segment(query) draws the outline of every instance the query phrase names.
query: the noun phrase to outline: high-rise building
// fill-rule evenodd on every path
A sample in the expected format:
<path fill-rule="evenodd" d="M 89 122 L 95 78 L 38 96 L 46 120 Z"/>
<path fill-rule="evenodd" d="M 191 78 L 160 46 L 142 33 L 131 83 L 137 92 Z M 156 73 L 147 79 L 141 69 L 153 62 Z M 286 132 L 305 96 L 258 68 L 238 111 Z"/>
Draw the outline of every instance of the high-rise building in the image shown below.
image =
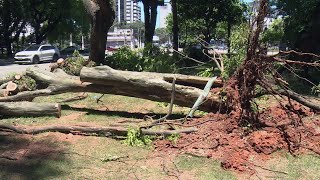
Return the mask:
<path fill-rule="evenodd" d="M 138 5 L 138 3 L 133 0 L 116 0 L 116 18 L 119 23 L 131 23 L 139 21 L 141 21 L 141 9 Z"/>
<path fill-rule="evenodd" d="M 159 13 L 158 13 L 160 18 L 159 19 L 159 28 L 164 28 L 166 27 L 166 23 L 168 15 L 172 12 L 172 9 L 171 4 L 168 3 L 168 4 L 159 7 Z"/>

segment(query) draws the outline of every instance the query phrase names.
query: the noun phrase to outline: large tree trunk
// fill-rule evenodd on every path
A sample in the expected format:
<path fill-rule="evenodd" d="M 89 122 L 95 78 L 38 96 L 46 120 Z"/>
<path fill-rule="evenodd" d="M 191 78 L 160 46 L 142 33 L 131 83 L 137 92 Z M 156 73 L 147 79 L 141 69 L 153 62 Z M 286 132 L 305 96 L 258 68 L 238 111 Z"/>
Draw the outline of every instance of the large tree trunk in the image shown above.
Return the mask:
<path fill-rule="evenodd" d="M 61 115 L 61 107 L 59 104 L 55 103 L 42 103 L 22 102 L 0 102 L 0 115 L 13 116 L 37 116 L 52 115 L 58 117 L 62 116 Z"/>
<path fill-rule="evenodd" d="M 89 59 L 93 61 L 98 65 L 102 63 L 105 58 L 105 53 L 107 38 L 107 33 L 114 21 L 115 16 L 115 12 L 113 8 L 113 6 L 110 0 L 83 0 L 84 4 L 89 15 L 91 19 L 91 27 L 92 25 L 90 44 L 90 55 Z"/>
<path fill-rule="evenodd" d="M 179 41 L 178 43 L 179 40 L 178 35 L 179 30 L 178 25 L 177 8 L 177 0 L 171 0 L 172 7 L 173 23 L 173 30 L 172 28 L 173 35 L 173 49 L 177 51 L 178 51 L 179 43 L 178 45 Z"/>
<path fill-rule="evenodd" d="M 166 102 L 170 102 L 171 98 L 172 91 L 172 84 L 171 83 L 173 78 L 176 78 L 175 93 L 174 103 L 182 106 L 191 107 L 204 90 L 195 87 L 189 86 L 185 86 L 185 82 L 186 83 L 196 86 L 203 85 L 208 82 L 199 77 L 195 77 L 183 75 L 173 74 L 168 74 L 144 72 L 135 72 L 115 70 L 107 66 L 102 67 L 88 68 L 83 68 L 80 75 L 81 81 L 89 82 L 98 85 L 104 86 L 112 88 L 116 91 L 116 94 L 158 101 Z M 211 94 L 207 98 L 207 100 L 198 108 L 205 111 L 218 111 L 220 103 L 219 96 Z"/>
<path fill-rule="evenodd" d="M 0 97 L 0 102 L 19 101 L 34 97 L 51 95 L 64 93 L 67 92 L 92 92 L 106 94 L 111 94 L 135 97 L 157 101 L 166 102 L 170 102 L 172 86 L 171 81 L 176 77 L 175 96 L 174 103 L 181 106 L 191 107 L 204 90 L 188 85 L 199 86 L 204 86 L 207 82 L 208 78 L 205 78 L 175 74 L 167 74 L 157 73 L 139 72 L 121 71 L 115 70 L 107 66 L 100 66 L 102 67 L 90 68 L 83 68 L 81 72 L 81 81 L 79 77 L 72 76 L 68 75 L 61 71 L 57 73 L 53 73 L 35 68 L 28 69 L 26 74 L 36 80 L 39 87 L 46 88 L 33 91 L 24 91 L 12 96 L 4 97 Z M 220 96 L 210 93 L 205 102 L 200 105 L 199 109 L 205 111 L 218 111 L 220 107 Z M 217 81 L 214 86 L 222 86 L 221 81 Z M 82 82 L 83 81 L 90 81 L 88 82 Z"/>
<path fill-rule="evenodd" d="M 141 2 L 143 2 L 145 17 L 145 44 L 151 44 L 152 42 L 155 30 L 156 23 L 157 11 L 158 1 L 156 0 L 145 0 Z"/>
<path fill-rule="evenodd" d="M 145 0 L 144 2 L 143 0 L 144 11 L 145 27 L 145 44 L 152 43 L 152 39 L 150 29 L 151 29 L 150 25 L 151 27 L 150 20 L 150 2 L 149 0 Z"/>

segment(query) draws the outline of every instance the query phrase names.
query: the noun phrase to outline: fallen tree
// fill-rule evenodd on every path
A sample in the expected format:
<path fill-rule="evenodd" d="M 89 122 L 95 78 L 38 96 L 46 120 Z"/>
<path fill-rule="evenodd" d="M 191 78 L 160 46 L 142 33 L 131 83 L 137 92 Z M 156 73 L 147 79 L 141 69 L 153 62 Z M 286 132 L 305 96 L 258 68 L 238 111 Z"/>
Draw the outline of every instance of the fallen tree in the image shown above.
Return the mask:
<path fill-rule="evenodd" d="M 198 88 L 199 86 L 204 87 L 209 78 L 176 74 L 155 73 L 147 72 L 142 72 L 122 71 L 113 69 L 107 66 L 106 66 L 88 68 L 84 67 L 81 71 L 80 77 L 68 75 L 60 69 L 58 69 L 54 72 L 50 72 L 36 68 L 27 69 L 26 75 L 36 81 L 38 89 L 33 91 L 23 91 L 16 94 L 4 97 L 0 97 L 0 102 L 23 101 L 29 100 L 39 96 L 45 96 L 71 92 L 91 92 L 105 94 L 111 94 L 135 97 L 162 102 L 170 102 L 172 98 L 172 80 L 176 78 L 175 85 L 175 92 L 174 103 L 181 106 L 191 107 L 200 95 L 202 94 L 203 90 Z M 223 96 L 222 94 L 210 92 L 209 93 L 204 102 L 200 104 L 199 109 L 204 111 L 211 112 L 219 111 L 221 112 L 225 111 L 228 104 L 224 104 L 221 100 Z M 320 110 L 319 103 L 320 101 L 313 98 L 315 100 L 309 100 L 310 98 L 293 92 L 289 90 L 282 90 L 277 93 L 279 94 L 291 98 L 306 106 L 316 110 Z M 219 87 L 223 84 L 221 80 L 216 80 L 213 85 L 213 87 Z M 270 91 L 265 91 L 265 94 L 270 94 Z"/>
<path fill-rule="evenodd" d="M 52 115 L 58 117 L 62 116 L 61 115 L 61 107 L 59 104 L 55 103 L 43 103 L 23 102 L 0 102 L 0 115 L 11 116 L 37 116 Z"/>
<path fill-rule="evenodd" d="M 181 106 L 192 107 L 193 104 L 201 94 L 203 90 L 192 86 L 180 85 L 179 83 L 183 84 L 184 82 L 194 84 L 195 87 L 207 83 L 208 78 L 204 78 L 193 76 L 189 76 L 177 74 L 169 74 L 155 73 L 139 72 L 121 71 L 115 70 L 107 66 L 102 67 L 88 68 L 82 68 L 80 77 L 68 75 L 61 70 L 58 70 L 54 73 L 34 68 L 27 69 L 26 75 L 32 78 L 37 82 L 38 90 L 32 91 L 27 91 L 19 92 L 18 94 L 6 97 L 0 97 L 0 102 L 20 101 L 40 96 L 45 96 L 70 92 L 92 92 L 104 94 L 111 94 L 135 97 L 162 102 L 170 102 L 171 100 L 172 89 L 170 80 L 176 77 L 175 94 L 174 103 Z M 207 111 L 217 111 L 223 107 L 220 102 L 220 95 L 209 93 L 207 100 L 202 103 L 199 107 L 200 110 Z M 220 86 L 221 82 L 219 82 L 213 86 Z M 188 78 L 193 80 L 187 82 Z"/>

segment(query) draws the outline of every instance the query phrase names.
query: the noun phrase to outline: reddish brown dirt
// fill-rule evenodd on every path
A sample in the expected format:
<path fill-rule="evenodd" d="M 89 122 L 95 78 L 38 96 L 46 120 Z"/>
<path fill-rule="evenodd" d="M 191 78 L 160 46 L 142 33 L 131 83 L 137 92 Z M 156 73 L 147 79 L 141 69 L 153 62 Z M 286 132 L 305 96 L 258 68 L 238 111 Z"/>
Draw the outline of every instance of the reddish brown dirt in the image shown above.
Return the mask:
<path fill-rule="evenodd" d="M 194 133 L 182 135 L 175 144 L 167 140 L 160 140 L 155 142 L 156 151 L 171 153 L 185 153 L 214 158 L 221 161 L 222 167 L 228 169 L 232 169 L 243 172 L 254 172 L 254 164 L 250 162 L 250 158 L 254 158 L 256 162 L 263 161 L 269 158 L 269 154 L 282 149 L 292 153 L 301 153 L 310 150 L 320 154 L 320 118 L 311 120 L 301 120 L 300 118 L 313 115 L 309 110 L 297 104 L 294 104 L 295 113 L 288 113 L 282 109 L 280 105 L 266 109 L 260 114 L 261 120 L 266 126 L 253 131 L 248 128 L 239 127 L 238 124 L 239 113 L 230 113 L 229 115 L 217 114 L 212 113 L 202 118 L 192 120 L 187 124 L 196 126 L 199 130 Z"/>

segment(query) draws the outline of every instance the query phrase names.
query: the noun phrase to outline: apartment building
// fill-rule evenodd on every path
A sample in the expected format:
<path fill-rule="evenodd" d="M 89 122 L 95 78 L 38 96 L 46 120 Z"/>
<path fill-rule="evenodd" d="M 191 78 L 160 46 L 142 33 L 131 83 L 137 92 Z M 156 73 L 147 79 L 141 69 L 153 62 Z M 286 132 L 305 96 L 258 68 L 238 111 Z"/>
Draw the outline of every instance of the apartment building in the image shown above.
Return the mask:
<path fill-rule="evenodd" d="M 138 5 L 138 3 L 133 0 L 116 0 L 116 20 L 120 23 L 133 23 L 139 21 L 141 21 L 141 9 Z"/>

